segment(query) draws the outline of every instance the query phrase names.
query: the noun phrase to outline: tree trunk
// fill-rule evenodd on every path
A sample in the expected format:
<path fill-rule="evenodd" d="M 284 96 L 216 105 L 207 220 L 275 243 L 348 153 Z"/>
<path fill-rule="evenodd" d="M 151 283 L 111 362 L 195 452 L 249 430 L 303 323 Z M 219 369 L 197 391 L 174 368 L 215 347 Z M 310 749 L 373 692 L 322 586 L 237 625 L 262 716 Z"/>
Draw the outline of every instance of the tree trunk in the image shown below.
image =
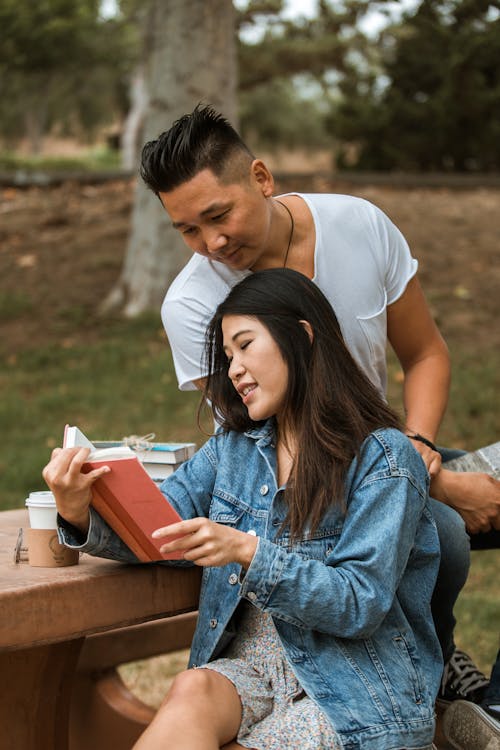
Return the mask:
<path fill-rule="evenodd" d="M 145 72 L 145 66 L 141 63 L 133 73 L 131 80 L 129 89 L 130 95 L 130 107 L 127 116 L 124 121 L 122 129 L 121 146 L 121 154 L 122 168 L 127 171 L 131 171 L 137 168 L 139 146 L 142 133 L 142 127 L 147 110 L 148 104 L 148 93 Z"/>
<path fill-rule="evenodd" d="M 144 141 L 153 139 L 170 127 L 175 119 L 192 110 L 198 102 L 211 103 L 234 123 L 236 118 L 236 55 L 234 13 L 231 0 L 154 0 L 155 33 L 147 84 L 149 104 L 144 123 Z M 170 283 L 190 256 L 177 231 L 171 228 L 168 218 L 157 197 L 138 179 L 132 216 L 132 227 L 121 276 L 103 305 L 103 310 L 120 307 L 126 317 L 133 317 L 150 308 L 158 308 Z"/>

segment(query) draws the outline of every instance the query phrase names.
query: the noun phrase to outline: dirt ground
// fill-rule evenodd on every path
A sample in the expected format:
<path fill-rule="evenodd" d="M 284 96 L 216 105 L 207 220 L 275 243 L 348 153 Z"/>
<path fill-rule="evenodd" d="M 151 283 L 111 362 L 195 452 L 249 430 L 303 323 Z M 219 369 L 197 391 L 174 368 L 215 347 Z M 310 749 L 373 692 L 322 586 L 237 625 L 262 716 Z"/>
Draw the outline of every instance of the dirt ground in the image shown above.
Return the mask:
<path fill-rule="evenodd" d="M 123 180 L 96 185 L 83 185 L 73 182 L 54 187 L 20 189 L 5 187 L 0 190 L 0 293 L 1 346 L 7 357 L 35 343 L 42 343 L 59 335 L 53 320 L 70 315 L 76 321 L 91 320 L 97 306 L 112 286 L 119 273 L 126 244 L 133 194 L 133 181 Z M 281 191 L 289 190 L 346 192 L 367 198 L 385 210 L 403 232 L 420 264 L 420 277 L 435 316 L 447 340 L 455 346 L 465 345 L 479 354 L 482 348 L 500 345 L 500 188 L 455 189 L 435 188 L 399 188 L 362 185 L 333 184 L 322 178 L 310 179 L 303 177 L 292 182 L 284 179 L 278 186 Z M 80 325 L 81 335 L 89 336 L 89 326 Z"/>

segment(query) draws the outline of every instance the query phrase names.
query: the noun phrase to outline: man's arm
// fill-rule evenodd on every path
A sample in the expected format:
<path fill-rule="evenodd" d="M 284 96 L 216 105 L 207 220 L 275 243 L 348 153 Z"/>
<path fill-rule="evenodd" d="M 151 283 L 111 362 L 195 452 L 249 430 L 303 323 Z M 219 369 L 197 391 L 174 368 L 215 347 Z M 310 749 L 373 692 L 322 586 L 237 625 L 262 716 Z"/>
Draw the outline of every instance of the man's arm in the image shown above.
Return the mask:
<path fill-rule="evenodd" d="M 402 366 L 405 376 L 403 393 L 407 432 L 413 434 L 417 433 L 434 442 L 447 405 L 450 380 L 450 360 L 447 347 L 433 319 L 417 278 L 413 277 L 408 284 L 402 296 L 387 308 L 387 318 L 388 338 Z M 423 443 L 418 441 L 413 441 L 415 447 L 422 455 L 431 474 L 439 470 L 440 463 L 436 453 Z"/>
<path fill-rule="evenodd" d="M 199 390 L 203 392 L 206 384 L 207 378 L 201 378 L 197 379 L 192 381 L 192 382 L 195 387 Z"/>
<path fill-rule="evenodd" d="M 387 315 L 389 340 L 402 366 L 405 375 L 404 390 L 404 400 L 407 432 L 420 434 L 434 443 L 447 403 L 450 378 L 450 362 L 447 348 L 432 318 L 418 280 L 414 277 L 409 283 L 402 297 L 388 307 Z M 475 472 L 460 473 L 442 470 L 440 456 L 423 443 L 414 440 L 413 445 L 421 454 L 431 475 L 431 496 L 455 508 L 465 520 L 468 531 L 474 533 L 500 527 L 500 482 L 483 473 Z"/>

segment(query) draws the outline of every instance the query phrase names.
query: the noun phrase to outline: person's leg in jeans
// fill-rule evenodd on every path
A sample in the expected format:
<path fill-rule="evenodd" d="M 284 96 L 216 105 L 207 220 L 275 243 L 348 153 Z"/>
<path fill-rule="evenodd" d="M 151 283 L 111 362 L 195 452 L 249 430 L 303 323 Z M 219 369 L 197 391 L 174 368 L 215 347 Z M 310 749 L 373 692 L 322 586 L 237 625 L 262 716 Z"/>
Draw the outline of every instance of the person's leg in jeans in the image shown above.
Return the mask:
<path fill-rule="evenodd" d="M 455 651 L 454 632 L 456 621 L 453 613 L 453 609 L 457 598 L 466 581 L 470 563 L 470 553 L 469 540 L 463 520 L 457 512 L 443 503 L 431 498 L 430 505 L 436 523 L 441 549 L 441 558 L 438 576 L 431 604 L 433 617 L 436 630 L 442 649 L 444 662 L 447 663 Z"/>
<path fill-rule="evenodd" d="M 444 668 L 442 681 L 438 696 L 439 705 L 446 705 L 454 700 L 463 699 L 480 703 L 489 681 L 466 653 L 456 648 L 454 640 L 454 630 L 456 622 L 453 611 L 456 600 L 467 579 L 470 562 L 470 545 L 463 520 L 456 511 L 442 503 L 431 499 L 431 508 L 437 527 L 441 550 L 440 566 L 431 604 L 434 623 L 443 653 Z"/>
<path fill-rule="evenodd" d="M 456 648 L 453 634 L 456 621 L 453 614 L 454 604 L 467 578 L 470 562 L 470 548 L 478 549 L 498 546 L 499 533 L 495 531 L 491 533 L 472 535 L 470 542 L 462 519 L 456 511 L 437 501 L 431 501 L 431 507 L 435 518 L 441 545 L 441 564 L 432 601 L 432 609 L 436 630 L 442 647 L 444 663 L 443 678 L 438 700 L 441 704 L 462 699 L 480 703 L 488 686 L 488 681 L 483 673 L 479 671 L 468 655 Z M 444 463 L 463 454 L 464 451 L 443 448 L 439 448 Z"/>

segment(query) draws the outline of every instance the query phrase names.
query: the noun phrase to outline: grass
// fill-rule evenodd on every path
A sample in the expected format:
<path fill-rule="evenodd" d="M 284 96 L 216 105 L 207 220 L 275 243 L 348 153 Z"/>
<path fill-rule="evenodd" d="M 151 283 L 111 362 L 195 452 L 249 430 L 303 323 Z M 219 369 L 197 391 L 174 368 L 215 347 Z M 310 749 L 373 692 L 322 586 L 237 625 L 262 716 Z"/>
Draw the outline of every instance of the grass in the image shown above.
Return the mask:
<path fill-rule="evenodd" d="M 22 507 L 28 491 L 45 488 L 40 472 L 50 456 L 51 448 L 60 445 L 65 422 L 76 424 L 92 439 L 115 439 L 131 434 L 155 433 L 158 440 L 202 441 L 203 437 L 197 429 L 195 416 L 199 397 L 196 393 L 179 393 L 170 356 L 156 316 L 145 316 L 137 320 L 126 322 L 116 320 L 101 324 L 98 341 L 88 343 L 63 335 L 60 343 L 40 346 L 32 345 L 14 357 L 4 352 L 0 359 L 0 418 L 5 434 L 9 435 L 0 458 L 0 509 Z"/>
<path fill-rule="evenodd" d="M 78 424 L 90 439 L 115 439 L 127 435 L 154 432 L 159 440 L 196 441 L 199 445 L 204 439 L 196 427 L 197 394 L 178 392 L 171 358 L 157 315 L 147 315 L 133 321 L 113 320 L 90 320 L 81 310 L 77 309 L 53 321 L 54 343 L 39 345 L 33 340 L 16 356 L 0 348 L 0 421 L 6 438 L 0 460 L 0 509 L 22 507 L 29 491 L 44 488 L 41 471 L 48 459 L 52 448 L 60 444 L 64 423 Z M 500 434 L 500 415 L 493 405 L 499 389 L 500 355 L 494 351 L 483 352 L 477 357 L 464 349 L 453 352 L 455 371 L 450 406 L 441 435 L 442 444 L 470 449 L 495 441 Z M 458 646 L 469 652 L 484 671 L 489 671 L 498 646 L 498 608 L 495 597 L 497 551 L 473 553 L 471 575 L 456 607 L 457 625 L 456 637 Z M 121 673 L 129 687 L 149 705 L 158 705 L 173 674 L 186 664 L 186 652 L 181 652 L 122 667 Z M 401 375 L 398 363 L 389 356 L 389 398 L 394 404 L 400 401 Z M 6 310 L 15 308 L 20 315 L 27 313 L 28 300 L 16 295 L 3 304 Z"/>
<path fill-rule="evenodd" d="M 24 172 L 45 171 L 85 171 L 113 169 L 121 169 L 120 152 L 104 147 L 91 148 L 85 153 L 77 157 L 51 156 L 31 156 L 21 155 L 14 152 L 0 152 L 0 171 L 20 171 Z"/>
<path fill-rule="evenodd" d="M 461 592 L 455 608 L 455 614 L 457 625 L 455 634 L 457 645 L 472 655 L 481 669 L 488 675 L 497 652 L 500 646 L 498 628 L 499 609 L 497 592 L 498 588 L 498 550 L 471 552 L 471 567 L 467 582 Z"/>
<path fill-rule="evenodd" d="M 453 374 L 448 407 L 440 429 L 439 442 L 442 446 L 471 450 L 494 442 L 500 439 L 500 411 L 497 406 L 500 383 L 500 351 L 493 347 L 477 354 L 460 347 L 450 346 L 453 368 Z M 403 376 L 400 366 L 393 353 L 389 351 L 388 360 L 388 398 L 393 407 L 401 411 Z"/>

